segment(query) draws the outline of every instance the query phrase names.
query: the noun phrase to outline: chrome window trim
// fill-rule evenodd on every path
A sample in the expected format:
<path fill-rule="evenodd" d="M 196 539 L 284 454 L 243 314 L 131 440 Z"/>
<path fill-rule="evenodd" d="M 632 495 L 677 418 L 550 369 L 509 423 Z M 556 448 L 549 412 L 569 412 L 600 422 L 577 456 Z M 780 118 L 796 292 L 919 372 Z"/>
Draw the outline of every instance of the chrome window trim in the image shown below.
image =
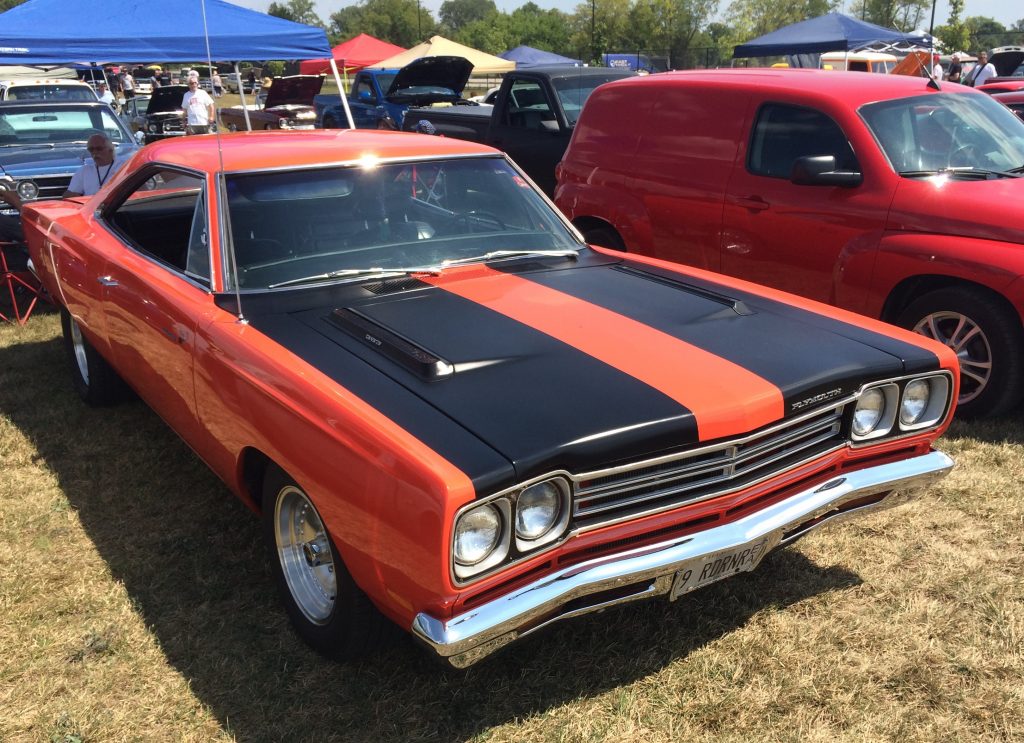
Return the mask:
<path fill-rule="evenodd" d="M 156 169 L 167 169 L 181 172 L 187 175 L 197 177 L 202 183 L 202 193 L 206 206 L 207 234 L 212 235 L 210 228 L 210 204 L 208 196 L 207 172 L 153 161 L 137 171 L 111 195 L 117 198 L 102 201 L 94 212 L 95 219 L 109 234 L 115 238 L 128 250 L 209 295 L 214 293 L 212 286 L 213 260 L 212 244 L 207 246 L 211 263 L 211 276 L 205 283 L 197 280 L 184 271 L 145 252 L 129 242 L 110 223 L 108 215 L 122 205 L 126 199 L 121 199 L 121 195 L 134 193 L 140 183 L 144 182 L 147 178 L 136 177 L 138 173 L 150 172 Z M 117 203 L 117 207 L 112 206 L 113 201 Z"/>

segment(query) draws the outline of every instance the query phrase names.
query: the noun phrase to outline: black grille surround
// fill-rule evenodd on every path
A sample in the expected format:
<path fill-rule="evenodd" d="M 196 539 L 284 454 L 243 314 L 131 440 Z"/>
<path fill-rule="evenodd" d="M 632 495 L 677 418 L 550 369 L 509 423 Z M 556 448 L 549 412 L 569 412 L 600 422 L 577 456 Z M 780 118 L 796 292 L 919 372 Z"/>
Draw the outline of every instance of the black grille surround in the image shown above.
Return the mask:
<path fill-rule="evenodd" d="M 573 476 L 575 486 L 572 521 L 574 530 L 587 530 L 698 502 L 739 490 L 792 469 L 800 464 L 846 446 L 848 442 L 843 430 L 844 411 L 849 399 L 842 404 L 814 411 L 758 432 L 699 448 L 646 461 Z"/>

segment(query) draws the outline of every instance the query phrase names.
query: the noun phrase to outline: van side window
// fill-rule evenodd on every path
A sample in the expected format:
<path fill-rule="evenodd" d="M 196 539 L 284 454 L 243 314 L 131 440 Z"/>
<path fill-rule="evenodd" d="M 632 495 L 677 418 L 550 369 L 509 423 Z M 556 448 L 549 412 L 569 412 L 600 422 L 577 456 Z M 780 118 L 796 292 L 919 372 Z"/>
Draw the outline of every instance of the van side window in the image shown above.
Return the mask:
<path fill-rule="evenodd" d="M 833 155 L 836 159 L 836 170 L 860 170 L 856 158 L 845 134 L 835 121 L 821 112 L 806 108 L 779 104 L 767 104 L 761 108 L 753 131 L 747 169 L 752 173 L 764 176 L 789 179 L 794 161 L 798 158 L 808 156 Z"/>
<path fill-rule="evenodd" d="M 509 92 L 506 125 L 531 129 L 557 129 L 557 119 L 549 101 L 539 82 L 528 80 L 519 80 L 514 82 Z"/>

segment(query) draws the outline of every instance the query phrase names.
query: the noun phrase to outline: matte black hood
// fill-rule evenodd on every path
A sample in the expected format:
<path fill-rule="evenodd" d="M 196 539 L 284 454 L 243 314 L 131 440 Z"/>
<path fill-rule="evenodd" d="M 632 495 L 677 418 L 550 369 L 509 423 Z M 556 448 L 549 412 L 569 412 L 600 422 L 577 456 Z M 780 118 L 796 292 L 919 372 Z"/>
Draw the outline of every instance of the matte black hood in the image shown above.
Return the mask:
<path fill-rule="evenodd" d="M 805 411 L 810 401 L 848 396 L 864 382 L 939 366 L 935 355 L 921 347 L 787 305 L 753 296 L 730 298 L 630 268 L 596 266 L 588 269 L 543 271 L 491 280 L 479 296 L 495 297 L 495 303 L 462 294 L 479 291 L 469 278 L 441 288 L 414 281 L 394 293 L 298 312 L 251 318 L 251 324 L 379 408 L 392 407 L 385 413 L 476 478 L 435 424 L 426 424 L 422 414 L 395 407 L 396 395 L 380 386 L 395 384 L 434 409 L 439 420 L 456 424 L 511 462 L 520 480 L 556 469 L 580 471 L 629 461 L 710 440 L 743 434 Z M 354 388 L 351 353 L 374 370 L 364 389 Z M 514 286 L 514 298 L 501 297 L 508 285 Z"/>

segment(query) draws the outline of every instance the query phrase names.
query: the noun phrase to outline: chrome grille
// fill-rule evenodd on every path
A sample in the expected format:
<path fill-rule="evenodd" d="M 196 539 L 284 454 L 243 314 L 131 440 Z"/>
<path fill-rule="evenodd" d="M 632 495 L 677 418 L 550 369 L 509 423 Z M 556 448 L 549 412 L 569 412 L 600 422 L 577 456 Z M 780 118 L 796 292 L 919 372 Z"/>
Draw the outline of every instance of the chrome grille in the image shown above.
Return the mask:
<path fill-rule="evenodd" d="M 846 444 L 842 429 L 844 404 L 808 414 L 750 435 L 695 450 L 618 468 L 578 476 L 574 507 L 574 520 L 578 528 L 587 528 L 714 497 L 761 481 Z"/>
<path fill-rule="evenodd" d="M 60 199 L 67 190 L 71 180 L 72 174 L 64 175 L 40 176 L 32 178 L 39 189 L 39 194 L 36 199 Z"/>

